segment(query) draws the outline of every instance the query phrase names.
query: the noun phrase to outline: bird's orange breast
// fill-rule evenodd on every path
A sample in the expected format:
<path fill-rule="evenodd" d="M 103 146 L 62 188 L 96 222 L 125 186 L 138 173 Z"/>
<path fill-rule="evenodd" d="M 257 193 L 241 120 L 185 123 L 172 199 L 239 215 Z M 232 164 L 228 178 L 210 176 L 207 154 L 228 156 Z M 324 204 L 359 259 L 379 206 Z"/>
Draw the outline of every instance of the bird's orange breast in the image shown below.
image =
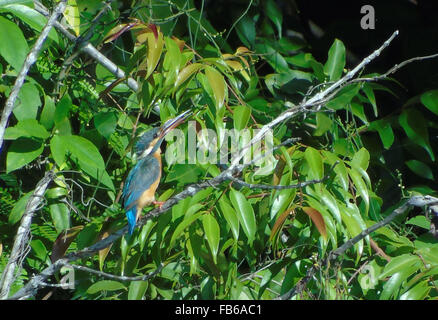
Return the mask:
<path fill-rule="evenodd" d="M 138 200 L 137 205 L 137 206 L 140 210 L 144 207 L 152 203 L 155 199 L 155 193 L 160 181 L 161 175 L 161 162 L 160 149 L 158 149 L 153 155 L 157 160 L 159 164 L 159 171 L 157 179 L 151 185 L 151 186 L 146 189 L 143 193 Z"/>

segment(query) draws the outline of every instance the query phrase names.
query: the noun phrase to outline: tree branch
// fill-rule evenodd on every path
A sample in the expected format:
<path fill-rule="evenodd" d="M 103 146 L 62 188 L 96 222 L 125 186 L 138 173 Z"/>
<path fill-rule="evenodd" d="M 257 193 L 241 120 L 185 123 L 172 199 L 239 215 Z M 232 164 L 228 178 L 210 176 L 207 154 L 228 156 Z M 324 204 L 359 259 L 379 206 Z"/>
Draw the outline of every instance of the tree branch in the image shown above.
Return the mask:
<path fill-rule="evenodd" d="M 292 189 L 301 188 L 309 185 L 316 184 L 323 182 L 329 178 L 334 168 L 339 162 L 337 160 L 334 165 L 330 168 L 330 172 L 321 179 L 318 179 L 310 180 L 291 185 L 277 185 L 257 184 L 253 184 L 247 183 L 244 181 L 238 178 L 231 176 L 229 179 L 243 186 L 251 189 L 278 190 Z"/>
<path fill-rule="evenodd" d="M 38 209 L 42 201 L 45 192 L 48 186 L 55 176 L 53 170 L 47 172 L 43 178 L 38 183 L 32 195 L 27 202 L 25 212 L 21 220 L 20 226 L 18 228 L 13 247 L 7 264 L 3 272 L 0 282 L 0 299 L 6 299 L 9 293 L 11 286 L 15 280 L 14 272 L 19 261 L 23 261 L 27 253 L 28 243 L 31 223 L 33 215 Z"/>
<path fill-rule="evenodd" d="M 107 278 L 115 280 L 124 281 L 144 281 L 148 280 L 156 275 L 162 270 L 163 266 L 162 264 L 154 271 L 148 274 L 140 276 L 135 276 L 131 277 L 127 276 L 119 276 L 112 274 L 107 273 L 100 271 L 87 267 L 73 264 L 65 263 L 64 262 L 64 266 L 69 267 L 71 267 L 77 270 L 91 273 Z"/>

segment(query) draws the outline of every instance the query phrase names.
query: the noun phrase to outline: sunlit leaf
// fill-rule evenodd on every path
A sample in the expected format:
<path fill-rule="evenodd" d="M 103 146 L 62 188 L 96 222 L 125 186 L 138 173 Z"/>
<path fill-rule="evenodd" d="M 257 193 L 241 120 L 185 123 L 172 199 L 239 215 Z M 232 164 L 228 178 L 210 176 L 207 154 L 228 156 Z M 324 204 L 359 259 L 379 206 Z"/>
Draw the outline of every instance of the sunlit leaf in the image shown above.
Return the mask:
<path fill-rule="evenodd" d="M 318 150 L 315 149 L 311 147 L 308 147 L 305 152 L 304 156 L 306 160 L 309 165 L 312 179 L 322 179 L 324 175 L 324 168 L 322 159 L 321 155 Z"/>
<path fill-rule="evenodd" d="M 214 217 L 210 214 L 204 214 L 202 220 L 203 228 L 210 248 L 212 252 L 214 262 L 217 263 L 217 255 L 219 246 L 220 236 L 220 230 L 219 225 Z"/>
<path fill-rule="evenodd" d="M 18 72 L 19 72 L 29 50 L 28 45 L 22 32 L 16 24 L 1 16 L 0 17 L 0 43 L 5 44 L 0 46 L 0 55 Z"/>
<path fill-rule="evenodd" d="M 338 80 L 341 76 L 346 62 L 346 56 L 345 52 L 346 50 L 344 44 L 339 39 L 335 39 L 335 40 L 330 49 L 329 48 L 328 59 L 324 67 L 324 72 L 329 76 L 329 80 L 332 81 Z"/>
<path fill-rule="evenodd" d="M 92 294 L 99 293 L 97 292 L 104 291 L 109 291 L 126 290 L 127 288 L 121 282 L 110 280 L 102 280 L 93 284 L 87 289 L 87 293 Z"/>
<path fill-rule="evenodd" d="M 80 35 L 80 14 L 78 6 L 76 0 L 68 0 L 66 8 L 63 13 L 64 17 L 70 27 L 78 37 L 79 33 Z"/>
<path fill-rule="evenodd" d="M 238 218 L 243 230 L 247 237 L 251 246 L 255 238 L 256 228 L 257 228 L 256 223 L 255 215 L 252 207 L 243 194 L 235 189 L 230 189 L 230 198 L 234 208 L 235 208 Z"/>
<path fill-rule="evenodd" d="M 212 67 L 206 67 L 205 69 L 205 73 L 207 77 L 208 81 L 213 92 L 216 105 L 218 109 L 222 108 L 225 99 L 226 91 L 226 85 L 225 81 L 223 77 L 217 70 Z"/>

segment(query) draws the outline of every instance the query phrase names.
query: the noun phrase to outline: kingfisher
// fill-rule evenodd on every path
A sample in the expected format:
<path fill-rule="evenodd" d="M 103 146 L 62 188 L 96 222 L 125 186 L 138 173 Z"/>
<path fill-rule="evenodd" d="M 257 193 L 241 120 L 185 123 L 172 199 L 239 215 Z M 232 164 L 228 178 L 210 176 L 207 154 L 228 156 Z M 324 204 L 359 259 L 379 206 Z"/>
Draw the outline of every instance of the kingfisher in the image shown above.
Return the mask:
<path fill-rule="evenodd" d="M 160 146 L 166 134 L 183 122 L 191 113 L 190 109 L 176 117 L 167 121 L 163 126 L 154 128 L 144 133 L 135 145 L 134 148 L 135 155 L 138 161 L 129 173 L 124 185 L 122 195 L 128 221 L 129 229 L 129 233 L 132 234 L 138 219 L 141 214 L 143 207 L 155 203 L 155 192 L 160 182 L 162 167 Z"/>

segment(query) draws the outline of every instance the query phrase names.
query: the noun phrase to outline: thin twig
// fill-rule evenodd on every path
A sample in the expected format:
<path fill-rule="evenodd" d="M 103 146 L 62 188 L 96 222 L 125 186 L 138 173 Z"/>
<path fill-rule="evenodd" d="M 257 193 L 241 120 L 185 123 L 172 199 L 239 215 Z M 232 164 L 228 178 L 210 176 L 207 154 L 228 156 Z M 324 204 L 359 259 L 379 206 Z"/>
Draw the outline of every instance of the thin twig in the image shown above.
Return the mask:
<path fill-rule="evenodd" d="M 154 271 L 148 274 L 140 276 L 132 276 L 134 277 L 126 276 L 120 276 L 100 271 L 87 267 L 79 265 L 64 263 L 64 266 L 71 267 L 77 270 L 95 274 L 103 277 L 115 280 L 124 281 L 145 281 L 153 277 L 159 273 L 162 270 L 163 266 L 161 263 L 158 268 Z"/>
<path fill-rule="evenodd" d="M 277 185 L 257 184 L 253 184 L 247 183 L 244 181 L 238 178 L 234 177 L 230 177 L 229 179 L 245 187 L 252 189 L 256 189 L 273 190 L 271 189 L 279 190 L 292 189 L 301 188 L 309 185 L 321 183 L 328 179 L 330 176 L 334 168 L 339 162 L 340 161 L 336 161 L 334 165 L 331 168 L 329 174 L 325 175 L 322 179 L 317 179 L 296 183 L 298 184 L 288 185 Z"/>

